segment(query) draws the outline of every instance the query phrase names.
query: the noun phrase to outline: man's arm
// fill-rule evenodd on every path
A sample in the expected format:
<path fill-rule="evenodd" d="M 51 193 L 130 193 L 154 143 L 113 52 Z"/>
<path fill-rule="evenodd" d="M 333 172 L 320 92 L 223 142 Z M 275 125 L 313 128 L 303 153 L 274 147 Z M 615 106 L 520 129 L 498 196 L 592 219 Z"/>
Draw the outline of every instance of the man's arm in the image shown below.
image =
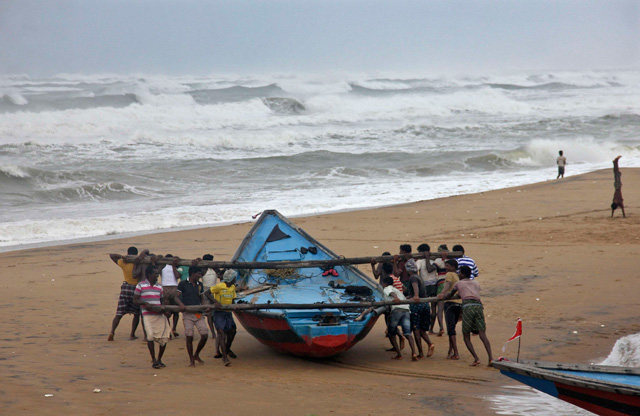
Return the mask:
<path fill-rule="evenodd" d="M 118 254 L 109 254 L 110 257 L 113 262 L 117 264 L 118 262 L 122 257 L 122 255 Z"/>
<path fill-rule="evenodd" d="M 180 311 L 184 312 L 186 309 L 186 308 L 183 302 L 181 286 L 183 286 L 183 282 L 182 282 L 178 285 L 177 292 L 177 296 L 174 297 L 175 300 L 179 307 Z"/>
<path fill-rule="evenodd" d="M 417 303 L 419 302 L 419 287 L 417 282 L 411 282 L 412 285 L 414 296 L 410 299 Z"/>
<path fill-rule="evenodd" d="M 137 279 L 141 279 L 144 275 L 143 271 L 144 269 L 144 264 L 140 264 L 140 260 L 144 259 L 149 253 L 149 249 L 144 249 L 138 256 L 134 261 L 134 268 L 132 273 L 133 277 Z"/>
<path fill-rule="evenodd" d="M 380 278 L 380 273 L 377 267 L 376 266 L 377 263 L 375 259 L 372 259 L 371 262 L 371 266 L 373 275 L 376 280 Z"/>
<path fill-rule="evenodd" d="M 140 294 L 134 294 L 134 296 L 133 300 L 134 304 L 139 305 L 137 306 L 142 306 L 146 305 L 146 302 L 142 301 L 141 298 Z"/>
<path fill-rule="evenodd" d="M 440 294 L 437 295 L 438 299 L 442 300 L 445 299 L 449 299 L 451 296 L 453 292 L 452 290 L 452 286 L 451 282 L 446 281 L 443 289 Z"/>
<path fill-rule="evenodd" d="M 425 263 L 426 269 L 428 273 L 431 273 L 437 270 L 437 267 L 433 264 L 430 261 L 430 252 L 425 252 L 425 259 L 426 259 Z"/>
<path fill-rule="evenodd" d="M 402 273 L 401 274 L 400 269 L 398 263 L 399 257 L 398 255 L 394 255 L 393 260 L 393 274 L 396 276 L 400 277 Z"/>

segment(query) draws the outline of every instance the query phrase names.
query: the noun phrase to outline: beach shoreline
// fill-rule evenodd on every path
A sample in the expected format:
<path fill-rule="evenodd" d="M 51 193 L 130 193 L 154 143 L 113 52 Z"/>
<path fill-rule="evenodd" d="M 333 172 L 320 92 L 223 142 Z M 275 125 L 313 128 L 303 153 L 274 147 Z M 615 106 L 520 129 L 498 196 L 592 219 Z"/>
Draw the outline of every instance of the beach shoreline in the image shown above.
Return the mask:
<path fill-rule="evenodd" d="M 209 252 L 218 260 L 229 260 L 253 223 L 244 223 L 131 236 L 123 238 L 40 247 L 0 253 L 0 265 L 5 271 L 0 280 L 6 294 L 15 293 L 6 301 L 8 316 L 0 343 L 1 367 L 0 403 L 7 412 L 57 414 L 175 413 L 177 396 L 168 394 L 168 385 L 183 386 L 175 392 L 188 401 L 181 411 L 208 412 L 217 397 L 230 397 L 215 407 L 224 414 L 342 415 L 361 414 L 392 414 L 419 409 L 434 414 L 495 414 L 487 397 L 513 383 L 491 368 L 469 368 L 471 358 L 459 336 L 460 362 L 446 361 L 447 337 L 435 337 L 436 355 L 417 363 L 392 361 L 384 350 L 383 323 L 378 321 L 371 333 L 351 350 L 331 360 L 306 360 L 275 353 L 239 328 L 234 350 L 240 356 L 226 369 L 213 357 L 211 340 L 202 354 L 206 364 L 189 370 L 183 335 L 168 344 L 164 370 L 151 369 L 145 343 L 127 340 L 131 318 L 124 317 L 112 343 L 106 341 L 121 282 L 121 271 L 107 258 L 109 253 L 123 253 L 129 245 L 193 259 Z M 401 243 L 446 245 L 462 244 L 478 265 L 489 335 L 495 358 L 501 355 L 502 343 L 513 334 L 517 318 L 523 319 L 522 357 L 556 361 L 588 362 L 606 357 L 619 337 L 640 332 L 635 299 L 623 293 L 638 293 L 640 286 L 636 273 L 640 244 L 640 219 L 633 209 L 640 183 L 640 168 L 622 168 L 627 218 L 611 217 L 609 206 L 614 187 L 610 169 L 532 184 L 398 205 L 296 217 L 292 221 L 333 251 L 346 257 L 395 253 Z M 479 340 L 472 339 L 482 362 L 487 358 Z M 506 356 L 515 356 L 516 345 L 509 345 Z M 371 275 L 366 265 L 360 269 Z"/>

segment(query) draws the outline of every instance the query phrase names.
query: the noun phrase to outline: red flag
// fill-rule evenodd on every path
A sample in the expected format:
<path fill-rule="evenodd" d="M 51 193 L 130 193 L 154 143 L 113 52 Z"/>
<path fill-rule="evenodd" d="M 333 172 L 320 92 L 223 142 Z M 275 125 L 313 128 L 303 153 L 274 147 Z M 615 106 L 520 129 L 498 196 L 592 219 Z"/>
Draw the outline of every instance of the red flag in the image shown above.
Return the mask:
<path fill-rule="evenodd" d="M 507 351 L 506 350 L 507 343 L 518 338 L 522 335 L 522 322 L 520 318 L 518 318 L 516 328 L 516 330 L 513 336 L 506 341 L 502 349 L 503 352 Z"/>

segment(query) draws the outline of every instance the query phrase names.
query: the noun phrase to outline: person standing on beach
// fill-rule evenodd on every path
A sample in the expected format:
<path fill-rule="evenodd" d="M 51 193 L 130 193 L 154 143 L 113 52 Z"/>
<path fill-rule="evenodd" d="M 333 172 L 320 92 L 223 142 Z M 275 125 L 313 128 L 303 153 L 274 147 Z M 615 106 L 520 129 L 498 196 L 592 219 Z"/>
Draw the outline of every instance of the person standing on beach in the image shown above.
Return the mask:
<path fill-rule="evenodd" d="M 410 276 L 406 269 L 406 263 L 410 261 L 416 263 L 411 257 L 412 246 L 408 244 L 402 244 L 399 248 L 399 255 L 395 255 L 393 261 L 393 274 L 398 277 L 404 286 L 406 290 Z"/>
<path fill-rule="evenodd" d="M 407 291 L 407 299 L 412 300 L 417 303 L 410 304 L 410 321 L 411 329 L 413 333 L 418 352 L 417 359 L 425 358 L 422 346 L 422 338 L 427 343 L 428 349 L 427 357 L 433 356 L 435 346 L 431 341 L 428 334 L 430 323 L 430 311 L 428 303 L 418 303 L 419 299 L 427 296 L 426 288 L 423 279 L 417 274 L 418 270 L 415 262 L 407 262 L 406 267 L 410 275 L 409 284 Z"/>
<path fill-rule="evenodd" d="M 236 334 L 236 325 L 231 312 L 222 310 L 214 310 L 213 318 L 215 327 L 217 332 L 216 345 L 216 349 L 220 348 L 221 354 L 216 354 L 213 358 L 222 358 L 225 366 L 231 365 L 228 357 L 237 358 L 236 354 L 231 351 L 231 346 Z M 212 287 L 205 295 L 216 305 L 231 305 L 236 297 L 236 288 L 235 284 L 237 276 L 237 271 L 228 268 L 223 275 L 222 282 Z"/>
<path fill-rule="evenodd" d="M 134 263 L 128 263 L 123 260 L 125 256 L 118 254 L 110 254 L 110 259 L 122 269 L 124 280 L 122 284 L 118 302 L 116 314 L 112 322 L 111 330 L 108 336 L 108 341 L 114 341 L 115 331 L 119 324 L 122 318 L 126 314 L 133 314 L 132 327 L 131 326 L 130 340 L 137 339 L 135 333 L 139 324 L 140 316 L 140 309 L 133 301 L 135 289 L 140 280 L 141 266 L 138 261 L 143 258 L 148 254 L 148 250 L 143 250 Z M 138 255 L 138 249 L 132 246 L 128 248 L 127 255 Z"/>
<path fill-rule="evenodd" d="M 205 272 L 202 277 L 202 281 L 204 292 L 209 292 L 212 287 L 218 284 L 219 276 L 221 275 L 221 271 L 217 268 L 206 267 Z M 213 338 L 216 338 L 216 334 L 215 327 L 213 323 L 212 313 L 207 313 L 206 316 L 208 325 L 211 331 Z M 202 260 L 207 261 L 213 261 L 215 257 L 211 254 L 205 254 L 202 258 Z M 202 300 L 202 304 L 212 304 L 208 297 L 204 296 Z M 198 262 L 201 260 L 197 258 Z M 217 353 L 221 353 L 218 350 Z"/>
<path fill-rule="evenodd" d="M 418 359 L 413 338 L 411 334 L 410 315 L 410 309 L 409 305 L 392 305 L 391 312 L 387 329 L 394 349 L 397 355 L 391 358 L 400 361 L 402 358 L 401 350 L 395 338 L 398 332 L 397 327 L 401 326 L 405 337 L 408 341 L 410 345 L 412 354 L 412 360 L 417 361 Z M 397 289 L 393 287 L 393 280 L 389 277 L 382 280 L 381 283 L 386 300 L 390 300 L 397 302 L 406 299 L 402 293 Z"/>
<path fill-rule="evenodd" d="M 181 273 L 177 268 L 178 261 L 181 260 L 177 257 L 173 257 L 171 254 L 167 254 L 164 258 L 171 258 L 173 263 L 165 265 L 165 266 L 161 271 L 161 280 L 163 288 L 164 305 L 179 305 L 176 301 L 177 293 L 177 287 L 181 277 Z M 179 312 L 172 312 L 172 319 L 173 323 L 172 328 L 172 337 L 178 337 L 180 333 L 177 333 L 177 326 L 179 318 Z"/>
<path fill-rule="evenodd" d="M 562 178 L 564 177 L 565 167 L 567 163 L 566 158 L 563 154 L 563 150 L 560 150 L 556 161 L 558 168 L 558 174 L 556 179 Z"/>
<path fill-rule="evenodd" d="M 442 244 L 438 246 L 438 253 L 441 255 L 432 262 L 437 269 L 437 284 L 436 295 L 442 292 L 444 285 L 446 272 L 445 263 L 447 259 L 449 250 L 447 244 Z M 437 308 L 434 313 L 432 309 L 431 324 L 429 334 L 435 334 L 434 331 L 436 316 L 439 322 L 443 322 L 444 306 L 442 301 L 437 301 Z M 442 336 L 444 333 L 442 326 L 436 336 Z"/>
<path fill-rule="evenodd" d="M 626 218 L 624 207 L 624 203 L 621 191 L 622 184 L 621 181 L 621 173 L 619 169 L 618 161 L 622 156 L 617 156 L 613 161 L 614 183 L 614 187 L 615 189 L 611 206 L 611 217 L 613 217 L 614 211 L 619 207 L 620 207 L 624 218 Z"/>
<path fill-rule="evenodd" d="M 458 268 L 458 262 L 454 259 L 448 259 L 445 263 L 445 267 L 447 271 L 444 287 L 442 291 L 438 296 L 439 299 L 447 299 L 444 303 L 444 312 L 447 329 L 447 333 L 449 340 L 449 350 L 447 355 L 447 359 L 456 360 L 460 359 L 457 347 L 456 332 L 455 328 L 462 314 L 461 300 L 451 299 L 453 292 L 453 286 L 459 281 L 459 277 L 456 271 Z"/>
<path fill-rule="evenodd" d="M 478 267 L 473 259 L 465 255 L 465 251 L 463 246 L 459 245 L 453 246 L 453 252 L 457 251 L 462 253 L 462 257 L 457 259 L 459 269 L 463 266 L 468 266 L 471 271 L 471 278 L 472 280 L 478 277 L 479 273 Z"/>
<path fill-rule="evenodd" d="M 163 305 L 163 288 L 158 282 L 159 271 L 156 266 L 152 264 L 145 269 L 145 273 L 146 280 L 140 282 L 136 287 L 134 297 L 135 304 L 141 306 L 143 325 L 146 332 L 147 344 L 152 360 L 152 367 L 157 369 L 166 367 L 161 360 L 171 333 L 170 326 L 167 318 L 162 311 L 153 310 L 148 306 L 159 306 Z M 157 358 L 156 358 L 154 342 L 159 344 L 159 350 Z"/>
<path fill-rule="evenodd" d="M 180 282 L 177 288 L 178 295 L 175 299 L 183 316 L 183 322 L 185 330 L 186 344 L 190 362 L 189 367 L 195 367 L 195 362 L 202 364 L 205 362 L 198 356 L 208 341 L 208 329 L 206 319 L 203 313 L 199 312 L 190 312 L 186 310 L 186 306 L 201 305 L 204 292 L 203 285 L 200 281 L 202 274 L 201 268 L 196 267 L 189 267 L 189 280 L 185 282 Z M 194 355 L 193 350 L 194 326 L 200 334 L 200 340 Z"/>
<path fill-rule="evenodd" d="M 486 326 L 483 309 L 483 305 L 480 298 L 480 286 L 477 280 L 471 280 L 471 269 L 467 266 L 461 266 L 459 270 L 458 275 L 460 280 L 452 288 L 458 292 L 462 300 L 462 329 L 464 341 L 467 348 L 474 358 L 474 362 L 470 366 L 476 366 L 480 364 L 480 361 L 471 342 L 471 332 L 478 332 L 480 338 L 483 343 L 488 355 L 488 366 L 491 366 L 493 361 L 490 343 L 486 335 Z"/>
<path fill-rule="evenodd" d="M 438 268 L 430 258 L 430 246 L 425 243 L 418 246 L 417 250 L 426 257 L 423 259 L 419 259 L 415 262 L 418 268 L 418 273 L 425 283 L 426 293 L 427 297 L 437 297 Z M 431 302 L 430 326 L 428 329 L 432 334 L 436 318 L 438 319 L 438 323 L 440 328 L 440 332 L 443 332 L 442 313 L 438 314 L 438 302 Z"/>
<path fill-rule="evenodd" d="M 376 267 L 376 260 L 372 259 L 371 263 L 372 269 L 375 277 L 376 274 L 376 270 L 380 270 L 378 274 L 381 283 L 383 279 L 390 278 L 393 280 L 392 286 L 402 293 L 404 291 L 404 287 L 400 281 L 397 277 L 393 275 L 393 267 L 392 263 L 387 262 L 378 264 L 383 267 Z M 404 338 L 401 334 L 397 334 L 398 340 L 399 345 L 401 350 L 404 349 Z M 388 326 L 390 316 L 390 313 L 384 313 L 385 322 Z M 387 329 L 385 335 L 387 338 L 391 338 L 391 336 Z M 395 351 L 392 342 L 392 347 L 386 350 L 389 351 Z M 382 255 L 390 255 L 390 253 L 386 252 Z"/>
<path fill-rule="evenodd" d="M 388 276 L 388 274 L 384 272 L 383 268 L 384 264 L 388 264 L 393 265 L 390 263 L 377 263 L 375 259 L 372 259 L 371 262 L 372 271 L 373 275 L 376 280 L 381 279 L 387 276 Z M 389 256 L 391 252 L 384 252 L 383 251 L 382 256 Z"/>

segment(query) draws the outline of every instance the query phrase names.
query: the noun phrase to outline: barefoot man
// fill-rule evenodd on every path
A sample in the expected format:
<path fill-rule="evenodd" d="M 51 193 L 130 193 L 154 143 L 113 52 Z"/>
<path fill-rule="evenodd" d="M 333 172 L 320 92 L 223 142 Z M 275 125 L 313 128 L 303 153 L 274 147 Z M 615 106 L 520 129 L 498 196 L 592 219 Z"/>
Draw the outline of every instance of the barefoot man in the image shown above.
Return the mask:
<path fill-rule="evenodd" d="M 205 315 L 208 313 L 186 311 L 186 305 L 201 305 L 204 292 L 203 285 L 200 281 L 202 274 L 201 269 L 196 267 L 189 267 L 189 280 L 180 282 L 177 288 L 178 295 L 175 299 L 183 315 L 183 321 L 185 332 L 187 350 L 190 362 L 189 367 L 195 367 L 195 362 L 204 364 L 199 355 L 207 342 L 208 336 L 208 329 Z M 193 350 L 194 326 L 200 334 L 200 340 L 194 355 Z"/>
<path fill-rule="evenodd" d="M 480 361 L 471 342 L 471 332 L 477 331 L 481 340 L 483 343 L 488 355 L 488 364 L 490 367 L 493 360 L 490 343 L 486 335 L 486 326 L 484 317 L 483 306 L 480 299 L 480 284 L 475 280 L 471 280 L 471 269 L 467 266 L 461 266 L 458 273 L 460 280 L 453 286 L 453 290 L 457 290 L 462 300 L 462 331 L 465 344 L 475 360 L 470 366 L 476 366 L 480 364 Z"/>
<path fill-rule="evenodd" d="M 387 329 L 390 336 L 390 340 L 396 353 L 392 359 L 401 360 L 402 358 L 401 350 L 395 337 L 398 331 L 398 326 L 402 326 L 402 330 L 410 345 L 412 354 L 412 360 L 417 361 L 416 349 L 410 326 L 410 309 L 409 305 L 392 305 L 391 312 Z M 393 287 L 393 280 L 390 276 L 382 279 L 381 283 L 386 300 L 392 300 L 395 302 L 405 299 L 404 295 L 397 289 Z"/>
<path fill-rule="evenodd" d="M 158 282 L 159 271 L 154 264 L 147 266 L 144 273 L 146 280 L 140 282 L 136 287 L 134 294 L 134 303 L 141 306 L 143 325 L 145 329 L 147 340 L 147 344 L 152 360 L 152 367 L 157 369 L 166 367 L 161 360 L 165 350 L 171 332 L 169 323 L 167 318 L 162 311 L 151 310 L 148 306 L 161 306 L 163 303 L 163 288 Z M 159 343 L 159 352 L 156 358 L 154 342 Z"/>
<path fill-rule="evenodd" d="M 122 318 L 126 314 L 133 314 L 132 326 L 129 339 L 133 340 L 137 338 L 135 334 L 137 328 L 139 324 L 140 316 L 140 310 L 139 306 L 135 305 L 133 301 L 134 293 L 136 286 L 140 281 L 139 277 L 141 273 L 141 266 L 137 261 L 134 263 L 128 263 L 123 260 L 125 256 L 118 254 L 110 254 L 110 259 L 122 269 L 124 282 L 122 284 L 118 302 L 116 314 L 112 322 L 111 330 L 108 336 L 108 341 L 114 341 L 114 337 L 115 331 L 119 324 Z M 127 255 L 138 255 L 138 249 L 132 246 L 128 248 Z M 142 258 L 148 254 L 148 250 L 144 250 L 140 255 L 137 260 Z"/>
<path fill-rule="evenodd" d="M 220 310 L 214 310 L 213 319 L 217 334 L 216 341 L 216 351 L 219 345 L 221 353 L 221 357 L 216 354 L 213 358 L 222 358 L 225 366 L 230 366 L 229 356 L 236 359 L 236 355 L 230 349 L 236 333 L 236 325 L 233 318 L 232 312 Z M 222 282 L 212 287 L 205 295 L 216 305 L 231 305 L 236 297 L 236 287 L 235 285 L 237 274 L 236 270 L 228 269 L 223 274 Z"/>

